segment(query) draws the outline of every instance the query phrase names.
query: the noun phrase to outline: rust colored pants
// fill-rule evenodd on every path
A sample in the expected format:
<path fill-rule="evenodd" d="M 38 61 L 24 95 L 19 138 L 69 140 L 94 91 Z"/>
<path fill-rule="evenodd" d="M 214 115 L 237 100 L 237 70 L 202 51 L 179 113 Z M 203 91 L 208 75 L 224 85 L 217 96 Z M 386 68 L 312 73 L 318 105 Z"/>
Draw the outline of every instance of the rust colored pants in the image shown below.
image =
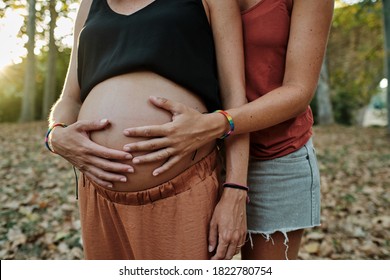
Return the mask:
<path fill-rule="evenodd" d="M 216 164 L 217 153 L 215 151 L 168 182 L 146 190 L 137 192 L 119 192 L 108 190 L 90 182 L 84 175 L 80 181 L 79 190 L 79 204 L 84 252 L 85 259 L 136 259 L 140 260 L 163 259 L 208 259 L 212 256 L 208 252 L 208 240 L 209 224 L 213 211 L 218 199 L 219 188 Z"/>

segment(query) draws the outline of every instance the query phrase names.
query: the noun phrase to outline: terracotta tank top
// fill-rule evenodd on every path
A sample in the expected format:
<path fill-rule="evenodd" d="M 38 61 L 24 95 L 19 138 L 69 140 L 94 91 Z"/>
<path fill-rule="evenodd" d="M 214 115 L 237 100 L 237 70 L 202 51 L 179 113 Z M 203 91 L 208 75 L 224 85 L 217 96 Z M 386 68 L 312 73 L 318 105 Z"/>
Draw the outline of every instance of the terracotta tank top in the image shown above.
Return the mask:
<path fill-rule="evenodd" d="M 245 57 L 246 77 L 246 89 L 248 101 L 252 101 L 281 86 L 282 86 L 285 68 L 286 55 L 289 36 L 291 12 L 292 12 L 292 0 L 264 0 L 247 10 L 242 12 L 242 16 L 244 28 Z M 297 117 L 291 119 L 272 127 L 251 133 L 251 155 L 257 158 L 265 160 L 280 157 L 295 151 L 300 148 L 308 141 L 312 134 L 313 116 L 309 106 L 306 111 Z"/>

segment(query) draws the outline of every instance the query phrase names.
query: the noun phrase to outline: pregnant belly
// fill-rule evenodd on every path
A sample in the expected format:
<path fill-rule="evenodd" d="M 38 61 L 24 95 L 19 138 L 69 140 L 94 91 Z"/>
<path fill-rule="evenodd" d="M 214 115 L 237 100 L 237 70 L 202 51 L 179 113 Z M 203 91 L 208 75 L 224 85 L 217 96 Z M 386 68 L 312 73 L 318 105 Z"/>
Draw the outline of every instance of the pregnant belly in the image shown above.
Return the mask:
<path fill-rule="evenodd" d="M 149 103 L 148 98 L 152 95 L 164 97 L 183 103 L 201 112 L 208 111 L 201 100 L 187 90 L 164 78 L 156 74 L 149 72 L 137 72 L 111 78 L 95 86 L 89 94 L 81 107 L 78 120 L 98 120 L 106 118 L 110 121 L 110 125 L 106 129 L 99 131 L 95 131 L 90 134 L 91 140 L 101 145 L 118 150 L 122 150 L 125 144 L 143 140 L 146 138 L 137 138 L 127 137 L 123 135 L 123 130 L 127 128 L 146 125 L 150 125 L 163 124 L 171 121 L 171 114 L 164 110 L 158 108 Z M 127 177 L 127 183 L 117 182 L 113 183 L 113 190 L 120 191 L 138 191 L 147 189 L 165 182 L 173 178 L 211 152 L 215 145 L 214 141 L 198 149 L 194 160 L 192 154 L 188 155 L 171 169 L 164 173 L 157 176 L 152 175 L 153 170 L 164 163 L 162 161 L 146 164 L 139 164 L 135 165 L 130 161 L 121 161 L 124 163 L 132 165 L 135 169 L 134 173 L 122 174 Z M 145 153 L 134 153 L 133 156 L 136 156 Z"/>

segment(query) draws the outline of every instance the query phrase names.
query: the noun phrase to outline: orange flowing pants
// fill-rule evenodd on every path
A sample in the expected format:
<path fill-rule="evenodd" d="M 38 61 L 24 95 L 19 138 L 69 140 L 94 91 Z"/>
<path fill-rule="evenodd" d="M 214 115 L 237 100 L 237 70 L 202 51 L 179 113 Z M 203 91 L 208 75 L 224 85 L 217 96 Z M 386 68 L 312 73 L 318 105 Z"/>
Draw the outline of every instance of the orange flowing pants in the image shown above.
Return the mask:
<path fill-rule="evenodd" d="M 116 192 L 99 186 L 89 181 L 85 176 L 81 176 L 79 183 L 79 204 L 84 252 L 85 259 L 135 259 L 140 260 L 165 259 L 208 259 L 212 256 L 208 252 L 208 241 L 209 225 L 214 209 L 219 197 L 219 186 L 217 170 L 217 152 L 215 151 L 168 182 L 146 190 L 137 192 Z"/>

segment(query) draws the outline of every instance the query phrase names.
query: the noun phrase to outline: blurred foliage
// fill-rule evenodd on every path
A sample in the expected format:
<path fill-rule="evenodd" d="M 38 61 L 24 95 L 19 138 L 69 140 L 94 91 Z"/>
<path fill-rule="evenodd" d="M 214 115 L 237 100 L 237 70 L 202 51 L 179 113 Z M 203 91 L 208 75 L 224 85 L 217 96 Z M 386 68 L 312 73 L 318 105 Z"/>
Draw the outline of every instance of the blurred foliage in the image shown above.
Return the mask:
<path fill-rule="evenodd" d="M 332 102 L 335 120 L 339 123 L 348 124 L 353 124 L 357 110 L 367 105 L 373 95 L 377 93 L 379 81 L 384 77 L 384 47 L 383 28 L 382 5 L 381 1 L 366 1 L 357 4 L 335 9 L 333 22 L 328 45 L 327 56 L 330 82 L 330 86 L 332 90 Z"/>
<path fill-rule="evenodd" d="M 18 121 L 21 109 L 23 94 L 23 87 L 26 64 L 26 59 L 24 58 L 22 63 L 10 66 L 0 71 L 0 122 L 11 122 Z M 35 119 L 40 119 L 43 105 L 43 93 L 45 84 L 48 53 L 48 45 L 43 45 L 40 50 L 40 54 L 36 58 L 36 77 L 35 110 Z M 36 32 L 35 40 L 48 42 L 49 24 L 50 21 L 49 0 L 37 0 L 36 7 Z M 70 55 L 70 49 L 62 43 L 62 38 L 57 38 L 56 46 L 58 50 L 56 78 L 56 97 L 57 99 L 61 91 L 66 74 Z M 22 10 L 22 14 L 25 18 L 25 24 L 21 27 L 18 35 L 21 37 L 26 35 L 26 26 L 28 11 L 27 0 L 14 1 L 16 0 L 0 0 L 0 17 L 4 16 L 7 9 L 16 10 Z M 61 0 L 56 2 L 56 10 L 60 18 L 67 18 L 71 12 L 74 12 L 77 7 L 78 0 Z"/>
<path fill-rule="evenodd" d="M 17 120 L 20 114 L 19 109 L 17 111 L 16 108 L 21 108 L 21 103 L 23 88 L 23 84 L 22 79 L 25 67 L 24 66 L 24 62 L 20 64 L 14 65 L 0 71 L 0 122 L 8 121 L 8 122 Z"/>
<path fill-rule="evenodd" d="M 13 122 L 18 121 L 20 113 L 21 103 L 23 91 L 23 82 L 25 59 L 22 63 L 10 66 L 0 72 L 0 122 Z M 46 72 L 45 73 L 47 57 L 47 51 L 37 57 L 37 92 L 35 106 L 36 104 L 36 119 L 39 119 L 42 106 L 43 90 Z M 56 93 L 58 98 L 61 92 L 67 69 L 71 50 L 68 48 L 64 48 L 58 53 L 57 62 L 57 86 Z"/>

